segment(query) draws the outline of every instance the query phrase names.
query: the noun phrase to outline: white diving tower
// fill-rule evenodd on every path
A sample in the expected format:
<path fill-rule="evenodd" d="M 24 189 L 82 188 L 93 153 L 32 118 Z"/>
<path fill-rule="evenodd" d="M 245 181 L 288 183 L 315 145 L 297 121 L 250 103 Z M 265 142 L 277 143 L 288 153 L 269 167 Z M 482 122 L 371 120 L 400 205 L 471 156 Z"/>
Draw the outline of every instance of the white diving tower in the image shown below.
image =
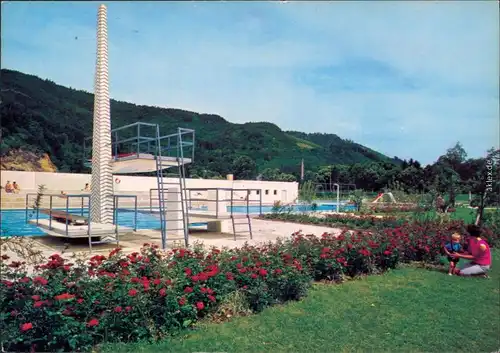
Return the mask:
<path fill-rule="evenodd" d="M 157 199 L 159 208 L 157 213 L 160 219 L 161 228 L 162 247 L 166 248 L 167 240 L 182 240 L 188 246 L 188 238 L 189 216 L 187 208 L 188 192 L 186 186 L 186 175 L 185 166 L 194 160 L 195 130 L 184 128 L 177 128 L 177 132 L 167 135 L 161 135 L 159 124 L 137 122 L 125 126 L 119 127 L 110 131 L 111 138 L 110 149 L 112 153 L 109 164 L 114 174 L 135 174 L 155 172 L 157 180 Z M 84 152 L 86 156 L 86 166 L 93 166 L 93 152 L 87 148 L 95 144 L 87 142 L 93 138 L 87 138 L 84 143 Z M 167 231 L 172 236 L 167 236 Z"/>
<path fill-rule="evenodd" d="M 197 222 L 230 219 L 235 239 L 237 233 L 249 233 L 252 239 L 250 212 L 250 197 L 251 189 L 203 189 L 208 193 L 209 205 L 206 210 L 188 210 L 188 203 L 198 200 L 190 198 L 190 193 L 201 191 L 187 188 L 185 166 L 194 161 L 195 130 L 180 127 L 171 135 L 162 135 L 158 124 L 139 122 L 111 129 L 108 63 L 107 10 L 105 5 L 99 5 L 97 21 L 97 51 L 95 75 L 93 129 L 93 136 L 84 140 L 84 164 L 92 168 L 91 193 L 74 195 L 48 195 L 50 203 L 49 209 L 38 209 L 36 220 L 26 220 L 46 230 L 48 235 L 66 238 L 81 238 L 88 237 L 90 248 L 94 244 L 114 242 L 118 243 L 120 233 L 130 232 L 132 228 L 118 226 L 118 198 L 135 198 L 135 217 L 134 230 L 137 230 L 137 195 L 118 195 L 114 193 L 113 174 L 124 174 L 155 173 L 157 181 L 158 208 L 151 212 L 160 216 L 162 249 L 167 248 L 167 240 L 183 240 L 187 247 L 189 235 L 188 230 L 190 216 Z M 66 211 L 57 211 L 52 208 L 52 200 L 56 197 L 66 198 Z M 70 199 L 81 199 L 80 216 L 70 212 Z M 246 207 L 246 214 L 236 216 L 232 209 L 242 202 Z M 235 200 L 235 194 L 240 191 L 245 194 L 245 201 Z M 84 200 L 88 201 L 89 217 L 84 216 Z M 49 215 L 49 219 L 38 219 L 39 212 Z M 259 203 L 262 210 L 262 190 L 253 190 L 260 195 Z M 244 225 L 246 230 L 237 230 L 237 225 Z M 235 221 L 241 218 L 247 219 L 243 223 Z M 26 202 L 26 214 L 28 214 L 28 196 Z M 229 222 L 219 222 L 224 224 L 230 229 Z"/>

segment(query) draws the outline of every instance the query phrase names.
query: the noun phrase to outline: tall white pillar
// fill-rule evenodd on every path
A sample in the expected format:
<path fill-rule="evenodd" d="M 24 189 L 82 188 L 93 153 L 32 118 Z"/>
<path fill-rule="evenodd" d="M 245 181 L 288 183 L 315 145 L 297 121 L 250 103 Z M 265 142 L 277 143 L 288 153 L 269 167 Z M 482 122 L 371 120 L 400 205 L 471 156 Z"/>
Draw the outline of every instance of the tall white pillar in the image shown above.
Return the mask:
<path fill-rule="evenodd" d="M 227 208 L 229 205 L 230 193 L 226 190 L 209 190 L 207 200 L 207 208 L 210 213 L 216 214 L 222 216 L 227 216 L 228 212 Z"/>
<path fill-rule="evenodd" d="M 97 25 L 97 53 L 94 90 L 93 140 L 92 152 L 91 206 L 90 213 L 90 218 L 92 222 L 107 224 L 112 224 L 113 220 L 113 178 L 111 164 L 111 132 L 108 64 L 107 21 L 107 10 L 105 5 L 100 5 L 98 12 Z"/>

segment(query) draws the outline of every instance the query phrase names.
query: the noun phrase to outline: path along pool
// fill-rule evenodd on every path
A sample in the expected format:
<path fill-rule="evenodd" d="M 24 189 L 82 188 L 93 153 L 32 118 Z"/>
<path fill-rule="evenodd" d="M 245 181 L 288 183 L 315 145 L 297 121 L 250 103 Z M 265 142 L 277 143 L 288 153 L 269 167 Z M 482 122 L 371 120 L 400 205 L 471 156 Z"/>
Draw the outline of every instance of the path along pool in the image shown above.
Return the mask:
<path fill-rule="evenodd" d="M 0 215 L 0 230 L 2 236 L 41 236 L 47 234 L 40 228 L 26 222 L 26 209 L 15 209 L 13 210 L 1 210 Z M 137 229 L 160 229 L 160 223 L 159 216 L 149 213 L 149 208 L 139 208 L 137 215 Z M 135 215 L 133 209 L 119 209 L 117 218 L 119 225 L 133 228 Z M 293 212 L 309 212 L 313 211 L 313 207 L 309 205 L 296 205 L 291 208 Z M 336 204 L 322 204 L 317 206 L 314 210 L 319 211 L 336 211 Z M 247 207 L 245 206 L 232 206 L 233 213 L 247 213 Z M 260 213 L 261 208 L 258 206 L 250 206 L 248 210 L 250 214 L 256 215 Z M 262 213 L 271 213 L 273 210 L 273 206 L 262 206 Z M 68 210 L 71 214 L 81 215 L 81 208 Z M 36 213 L 32 210 L 28 210 L 28 215 L 29 219 L 36 219 Z M 207 223 L 192 223 L 191 226 L 204 227 Z M 50 216 L 39 213 L 39 219 L 48 219 Z M 83 216 L 88 216 L 88 209 L 83 209 Z M 353 208 L 349 206 L 343 206 L 343 209 L 348 210 Z M 229 212 L 232 207 L 228 207 Z"/>

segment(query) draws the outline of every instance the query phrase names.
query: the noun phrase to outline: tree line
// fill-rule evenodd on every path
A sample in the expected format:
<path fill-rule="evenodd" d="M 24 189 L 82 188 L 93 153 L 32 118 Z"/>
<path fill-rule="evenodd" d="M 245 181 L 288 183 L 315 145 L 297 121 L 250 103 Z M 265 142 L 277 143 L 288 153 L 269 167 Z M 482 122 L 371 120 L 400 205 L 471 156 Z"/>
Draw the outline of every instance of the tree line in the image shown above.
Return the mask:
<path fill-rule="evenodd" d="M 498 204 L 499 200 L 499 150 L 489 149 L 484 158 L 467 158 L 467 154 L 460 142 L 450 148 L 433 163 L 424 167 L 415 159 L 403 160 L 401 164 L 382 162 L 355 163 L 350 165 L 336 164 L 321 167 L 314 171 L 309 170 L 305 172 L 303 182 L 310 181 L 318 186 L 322 191 L 335 192 L 335 184 L 354 184 L 357 189 L 377 192 L 396 188 L 411 194 L 420 193 L 427 193 L 433 190 L 446 197 L 450 204 L 454 205 L 457 194 L 470 193 L 478 196 L 476 203 L 485 204 Z M 299 181 L 299 175 L 283 173 L 278 169 L 265 169 L 261 175 L 263 180 L 276 181 Z"/>

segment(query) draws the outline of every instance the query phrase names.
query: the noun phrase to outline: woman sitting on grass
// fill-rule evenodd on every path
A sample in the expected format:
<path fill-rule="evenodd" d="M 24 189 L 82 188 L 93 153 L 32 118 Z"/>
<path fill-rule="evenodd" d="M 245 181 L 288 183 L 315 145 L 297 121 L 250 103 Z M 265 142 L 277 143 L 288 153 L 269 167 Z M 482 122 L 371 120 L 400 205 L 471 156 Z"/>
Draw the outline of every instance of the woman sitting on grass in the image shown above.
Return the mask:
<path fill-rule="evenodd" d="M 461 253 L 451 253 L 445 247 L 445 251 L 448 256 L 454 259 L 461 259 L 471 260 L 470 262 L 462 265 L 460 269 L 455 269 L 455 274 L 462 276 L 482 276 L 486 277 L 491 265 L 491 253 L 489 244 L 485 240 L 480 237 L 481 233 L 480 227 L 473 225 L 469 225 L 467 228 L 467 233 L 466 238 L 468 245 L 468 251 Z"/>

